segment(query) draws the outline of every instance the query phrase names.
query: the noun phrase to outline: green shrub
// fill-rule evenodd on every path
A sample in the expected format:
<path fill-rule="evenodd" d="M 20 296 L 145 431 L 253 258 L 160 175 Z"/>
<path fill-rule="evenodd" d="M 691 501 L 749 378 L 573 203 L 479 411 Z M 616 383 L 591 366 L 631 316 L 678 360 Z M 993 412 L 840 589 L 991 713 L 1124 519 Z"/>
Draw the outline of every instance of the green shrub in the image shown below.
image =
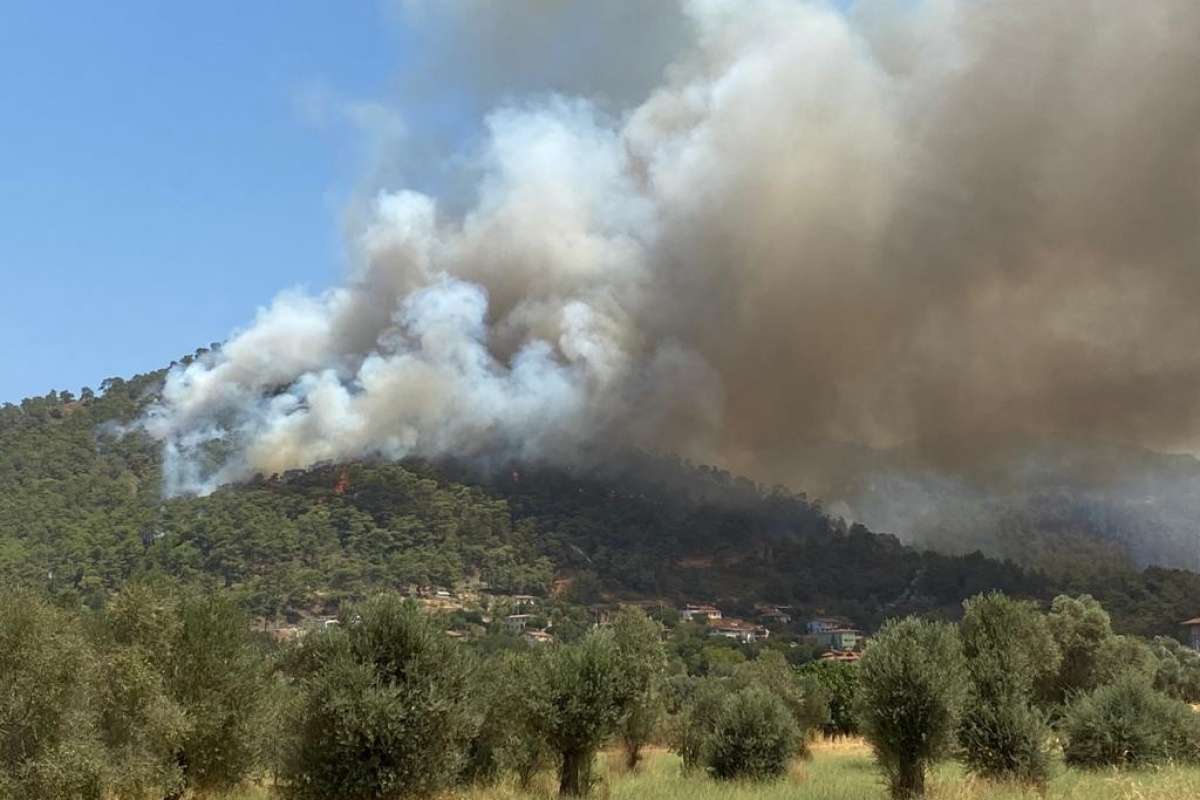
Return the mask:
<path fill-rule="evenodd" d="M 863 735 L 872 746 L 877 761 L 886 778 L 891 796 L 897 799 L 923 796 L 927 767 L 947 754 L 954 740 L 966 689 L 965 672 L 960 642 L 953 626 L 910 617 L 887 622 L 866 649 L 859 664 L 861 685 L 855 706 Z"/>
<path fill-rule="evenodd" d="M 657 729 L 663 703 L 662 691 L 666 664 L 666 653 L 662 640 L 662 625 L 646 616 L 639 608 L 626 606 L 621 609 L 612 625 L 614 640 L 618 653 L 624 707 L 618 730 L 623 747 L 627 769 L 636 768 L 640 760 L 642 748 L 651 741 Z"/>
<path fill-rule="evenodd" d="M 1096 688 L 1104 677 L 1098 671 L 1102 650 L 1112 634 L 1110 617 L 1097 600 L 1086 594 L 1074 598 L 1066 595 L 1054 597 L 1047 619 L 1061 657 L 1059 669 L 1044 682 L 1042 689 L 1043 700 L 1049 704 L 1066 705 L 1080 692 L 1086 692 Z"/>
<path fill-rule="evenodd" d="M 998 592 L 973 598 L 964 603 L 964 616 L 959 627 L 968 676 L 968 693 L 958 734 L 963 760 L 969 770 L 985 777 L 1042 785 L 1050 775 L 1050 732 L 1045 713 L 1034 705 L 1035 689 L 1058 671 L 1059 655 L 1045 618 L 1032 602 L 1013 600 Z"/>
<path fill-rule="evenodd" d="M 778 695 L 763 687 L 748 687 L 728 696 L 721 705 L 707 750 L 707 765 L 711 774 L 718 779 L 770 779 L 784 774 L 801 741 L 801 735 L 792 713 Z"/>
<path fill-rule="evenodd" d="M 801 676 L 814 680 L 823 688 L 828 708 L 828 720 L 821 726 L 825 735 L 833 737 L 854 736 L 858 734 L 858 723 L 854 709 L 854 702 L 859 686 L 859 669 L 856 663 L 828 660 L 816 660 L 803 665 L 798 671 Z"/>
<path fill-rule="evenodd" d="M 590 792 L 592 763 L 599 747 L 615 730 L 626 710 L 627 684 L 621 673 L 622 662 L 611 629 L 593 629 L 580 642 L 555 647 L 535 659 L 534 678 L 529 686 L 535 727 L 542 732 L 559 761 L 559 791 L 563 796 L 581 796 Z"/>
<path fill-rule="evenodd" d="M 1200 717 L 1187 704 L 1166 696 L 1135 675 L 1126 675 L 1114 683 L 1078 697 L 1067 710 L 1062 727 L 1064 758 L 1068 764 L 1086 767 L 1141 767 L 1173 761 L 1195 762 L 1200 759 Z"/>
<path fill-rule="evenodd" d="M 780 699 L 791 714 L 799 735 L 797 742 L 797 754 L 808 756 L 808 736 L 829 721 L 829 695 L 819 681 L 810 676 L 800 674 L 787 661 L 783 654 L 774 650 L 763 651 L 755 660 L 739 666 L 734 672 L 733 686 L 737 689 L 759 687 L 771 692 Z"/>
<path fill-rule="evenodd" d="M 284 769 L 284 791 L 289 797 L 313 800 L 334 797 L 356 800 L 429 796 L 445 788 L 458 778 L 474 720 L 468 694 L 469 667 L 465 652 L 453 642 L 416 606 L 393 595 L 382 595 L 343 613 L 341 624 L 307 637 L 294 659 L 303 698 L 295 725 L 299 737 Z"/>
<path fill-rule="evenodd" d="M 96 674 L 96 665 L 76 619 L 25 592 L 0 592 L 0 799 L 37 798 L 41 800 L 99 800 L 103 793 L 104 754 L 98 741 L 90 693 Z"/>
<path fill-rule="evenodd" d="M 177 754 L 186 785 L 195 793 L 208 793 L 228 790 L 243 782 L 258 762 L 261 728 L 260 724 L 267 680 L 267 661 L 253 639 L 249 619 L 230 596 L 186 593 L 179 605 L 179 626 L 170 646 L 165 683 L 171 699 L 182 708 L 188 720 Z"/>
<path fill-rule="evenodd" d="M 1155 658 L 1154 684 L 1155 688 L 1171 696 L 1189 703 L 1200 702 L 1200 653 L 1182 645 L 1176 639 L 1165 637 L 1156 637 L 1149 646 Z"/>
<path fill-rule="evenodd" d="M 983 703 L 973 691 L 968 697 L 959 732 L 963 763 L 972 772 L 991 779 L 1008 780 L 1040 785 L 1048 779 L 1051 766 L 1051 732 L 1044 712 L 1030 704 L 1026 696 L 1019 693 L 995 694 Z"/>
<path fill-rule="evenodd" d="M 708 761 L 708 749 L 722 709 L 722 705 L 728 693 L 722 681 L 714 677 L 691 678 L 689 695 L 669 726 L 670 748 L 680 756 L 685 772 L 689 772 Z"/>
<path fill-rule="evenodd" d="M 489 783 L 502 772 L 510 772 L 515 775 L 521 788 L 528 788 L 535 774 L 551 764 L 553 755 L 538 724 L 539 694 L 536 690 L 535 653 L 517 651 L 500 653 L 484 661 L 473 685 L 477 697 L 479 722 L 468 750 L 464 779 L 474 783 Z"/>
<path fill-rule="evenodd" d="M 101 736 L 109 765 L 109 792 L 125 800 L 170 796 L 184 789 L 184 776 L 179 757 L 189 722 L 183 708 L 172 698 L 168 684 L 173 649 L 181 628 L 176 600 L 165 591 L 135 582 L 111 599 L 91 633 L 101 672 L 95 695 Z"/>

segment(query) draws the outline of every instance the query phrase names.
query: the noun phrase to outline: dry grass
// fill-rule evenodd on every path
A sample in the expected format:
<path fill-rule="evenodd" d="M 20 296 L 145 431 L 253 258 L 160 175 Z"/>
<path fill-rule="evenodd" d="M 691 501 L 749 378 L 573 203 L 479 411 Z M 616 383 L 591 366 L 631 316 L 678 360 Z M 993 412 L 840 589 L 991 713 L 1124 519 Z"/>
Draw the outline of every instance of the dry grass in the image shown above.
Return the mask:
<path fill-rule="evenodd" d="M 810 761 L 797 761 L 783 779 L 767 784 L 718 783 L 701 773 L 682 775 L 680 762 L 673 754 L 657 748 L 647 751 L 645 762 L 635 773 L 626 771 L 618 753 L 603 753 L 597 765 L 599 782 L 593 795 L 596 800 L 885 800 L 886 796 L 867 747 L 860 739 L 817 742 Z M 1176 768 L 1128 773 L 1110 771 L 1086 772 L 1059 767 L 1044 793 L 1024 787 L 999 785 L 970 778 L 955 764 L 946 764 L 935 771 L 930 784 L 930 800 L 1195 800 L 1200 797 L 1200 768 Z M 452 793 L 444 800 L 550 800 L 556 796 L 556 782 L 551 774 L 540 775 L 529 793 L 509 784 Z M 268 789 L 255 789 L 235 800 L 273 800 Z"/>

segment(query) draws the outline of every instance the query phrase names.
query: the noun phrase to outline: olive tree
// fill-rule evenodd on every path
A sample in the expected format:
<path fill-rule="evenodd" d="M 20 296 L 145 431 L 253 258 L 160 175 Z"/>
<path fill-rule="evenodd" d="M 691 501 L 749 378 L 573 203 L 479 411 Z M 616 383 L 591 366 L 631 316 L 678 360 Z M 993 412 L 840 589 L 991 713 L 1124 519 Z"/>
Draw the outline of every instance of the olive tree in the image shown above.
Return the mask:
<path fill-rule="evenodd" d="M 618 732 L 624 749 L 626 766 L 630 769 L 636 768 L 640 760 L 642 748 L 653 738 L 663 705 L 662 684 L 666 667 L 666 654 L 662 639 L 662 626 L 637 608 L 628 606 L 621 609 L 612 625 L 614 642 L 618 652 L 620 677 L 622 684 L 622 702 L 624 706 Z"/>
<path fill-rule="evenodd" d="M 1200 717 L 1185 703 L 1158 692 L 1141 676 L 1129 672 L 1114 683 L 1077 696 L 1067 709 L 1062 724 L 1064 760 L 1069 764 L 1085 767 L 1143 767 L 1172 761 L 1194 763 L 1200 761 Z"/>
<path fill-rule="evenodd" d="M 103 794 L 103 752 L 96 737 L 96 722 L 90 694 L 96 675 L 96 664 L 76 619 L 28 593 L 6 591 L 0 594 L 0 709 L 0 797 L 48 800 L 98 800 Z"/>
<path fill-rule="evenodd" d="M 953 743 L 966 691 L 965 670 L 960 642 L 952 625 L 909 617 L 887 622 L 866 649 L 859 664 L 861 685 L 856 705 L 862 733 L 872 747 L 877 761 L 886 778 L 891 796 L 897 800 L 923 796 L 927 769 L 948 752 Z"/>
<path fill-rule="evenodd" d="M 229 596 L 186 592 L 179 603 L 179 628 L 171 643 L 165 683 L 172 700 L 182 708 L 188 720 L 176 754 L 185 785 L 196 794 L 224 791 L 239 785 L 257 765 L 260 742 L 259 720 L 263 710 L 268 664 L 253 637 L 249 619 Z"/>
<path fill-rule="evenodd" d="M 680 756 L 684 771 L 689 772 L 707 761 L 707 754 L 723 703 L 728 693 L 724 680 L 713 677 L 687 678 L 687 695 L 669 726 L 669 739 L 672 750 Z"/>
<path fill-rule="evenodd" d="M 108 782 L 110 793 L 125 800 L 177 795 L 184 789 L 184 776 L 179 757 L 189 722 L 183 707 L 172 697 L 167 681 L 173 659 L 172 651 L 181 629 L 176 599 L 165 591 L 134 582 L 113 597 L 91 630 L 100 673 L 95 694 L 101 739 L 110 765 Z"/>
<path fill-rule="evenodd" d="M 1043 695 L 1048 702 L 1061 705 L 1070 702 L 1076 694 L 1089 691 L 1099 686 L 1098 662 L 1106 641 L 1113 636 L 1110 618 L 1099 602 L 1087 594 L 1076 597 L 1061 595 L 1053 599 L 1048 619 L 1048 623 L 1061 655 L 1060 669 L 1044 684 Z"/>
<path fill-rule="evenodd" d="M 791 710 L 779 695 L 763 686 L 749 686 L 725 697 L 718 712 L 706 753 L 706 759 L 710 773 L 718 779 L 742 779 L 767 780 L 784 774 L 802 739 L 802 735 Z"/>
<path fill-rule="evenodd" d="M 527 651 L 506 651 L 484 659 L 473 683 L 477 706 L 478 726 L 468 748 L 464 777 L 470 783 L 489 783 L 503 772 L 510 772 L 515 776 L 521 789 L 528 789 L 535 774 L 550 765 L 553 755 L 538 724 L 540 695 L 537 689 L 536 660 L 540 654 Z"/>
<path fill-rule="evenodd" d="M 559 792 L 565 796 L 582 796 L 590 792 L 592 763 L 601 744 L 614 733 L 626 710 L 627 685 L 621 673 L 622 660 L 611 629 L 593 629 L 580 642 L 555 647 L 538 657 L 534 683 L 529 689 L 538 695 L 534 706 L 535 724 L 559 759 Z"/>
<path fill-rule="evenodd" d="M 335 797 L 356 800 L 431 796 L 457 780 L 474 727 L 469 695 L 470 666 L 466 653 L 413 604 L 388 593 L 343 612 L 340 622 L 306 638 L 292 660 L 302 697 L 294 725 L 299 737 L 283 768 L 284 794 L 303 800 Z"/>
<path fill-rule="evenodd" d="M 985 777 L 1036 784 L 1044 783 L 1050 770 L 1050 732 L 1045 713 L 1034 704 L 1036 687 L 1056 672 L 1061 658 L 1045 617 L 1033 602 L 1014 600 L 996 592 L 964 601 L 964 616 L 958 628 L 965 656 L 969 688 L 959 732 L 963 759 L 969 770 Z"/>
<path fill-rule="evenodd" d="M 765 650 L 754 660 L 738 666 L 734 673 L 732 684 L 737 688 L 762 688 L 772 693 L 780 700 L 791 715 L 796 729 L 795 754 L 808 756 L 808 739 L 813 732 L 829 721 L 829 693 L 816 678 L 808 674 L 802 674 L 789 664 L 783 654 L 775 650 Z"/>
<path fill-rule="evenodd" d="M 799 674 L 815 681 L 823 688 L 828 702 L 828 721 L 821 725 L 825 734 L 832 737 L 855 736 L 858 732 L 858 722 L 854 712 L 854 701 L 859 685 L 859 671 L 858 664 L 832 660 L 817 660 L 808 663 L 799 668 Z"/>

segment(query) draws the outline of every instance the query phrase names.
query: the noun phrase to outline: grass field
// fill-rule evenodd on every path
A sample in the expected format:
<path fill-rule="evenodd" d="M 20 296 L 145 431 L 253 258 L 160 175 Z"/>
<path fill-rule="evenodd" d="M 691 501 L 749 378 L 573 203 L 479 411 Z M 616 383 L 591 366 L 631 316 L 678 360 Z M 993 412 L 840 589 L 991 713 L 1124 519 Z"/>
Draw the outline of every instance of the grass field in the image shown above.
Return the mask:
<path fill-rule="evenodd" d="M 818 743 L 811 761 L 796 763 L 787 777 L 769 784 L 729 784 L 716 782 L 701 774 L 682 776 L 678 759 L 666 751 L 652 751 L 643 766 L 631 775 L 616 767 L 620 759 L 602 757 L 598 771 L 601 782 L 592 795 L 599 800 L 873 800 L 887 797 L 866 746 L 857 741 L 841 743 Z M 937 770 L 931 782 L 930 797 L 938 800 L 1192 800 L 1200 797 L 1200 768 L 1177 768 L 1123 773 L 1111 771 L 1087 772 L 1059 768 L 1044 794 L 1037 791 L 988 783 L 969 778 L 957 765 L 947 764 Z M 523 793 L 508 785 L 453 793 L 445 800 L 547 800 L 556 796 L 552 776 L 546 775 L 530 793 Z M 270 791 L 252 789 L 236 800 L 272 800 Z"/>

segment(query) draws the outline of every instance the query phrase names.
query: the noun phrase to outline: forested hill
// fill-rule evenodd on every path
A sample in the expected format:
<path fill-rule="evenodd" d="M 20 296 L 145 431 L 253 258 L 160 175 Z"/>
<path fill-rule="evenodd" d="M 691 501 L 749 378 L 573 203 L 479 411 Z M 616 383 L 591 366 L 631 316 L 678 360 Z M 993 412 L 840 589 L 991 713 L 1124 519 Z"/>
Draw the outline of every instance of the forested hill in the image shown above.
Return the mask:
<path fill-rule="evenodd" d="M 1200 612 L 1200 575 L 1156 568 L 1139 572 L 1121 563 L 1044 572 L 974 554 L 953 557 L 913 550 L 894 538 L 827 516 L 816 502 L 782 489 L 769 490 L 721 471 L 645 454 L 629 454 L 600 469 L 574 470 L 517 463 L 482 471 L 469 465 L 371 462 L 317 467 L 225 488 L 208 497 L 161 500 L 157 446 L 140 434 L 119 435 L 119 424 L 133 420 L 163 380 L 161 371 L 127 380 L 108 379 L 98 392 L 56 393 L 0 408 L 0 579 L 30 584 L 95 605 L 132 576 L 161 574 L 226 588 L 263 618 L 318 612 L 381 587 L 485 582 L 499 592 L 549 594 L 574 603 L 657 597 L 670 601 L 716 600 L 736 611 L 764 601 L 846 615 L 870 626 L 890 615 L 929 611 L 954 615 L 962 599 L 989 588 L 1045 599 L 1061 591 L 1093 593 L 1110 609 L 1119 628 L 1136 632 L 1178 634 L 1175 622 Z"/>

